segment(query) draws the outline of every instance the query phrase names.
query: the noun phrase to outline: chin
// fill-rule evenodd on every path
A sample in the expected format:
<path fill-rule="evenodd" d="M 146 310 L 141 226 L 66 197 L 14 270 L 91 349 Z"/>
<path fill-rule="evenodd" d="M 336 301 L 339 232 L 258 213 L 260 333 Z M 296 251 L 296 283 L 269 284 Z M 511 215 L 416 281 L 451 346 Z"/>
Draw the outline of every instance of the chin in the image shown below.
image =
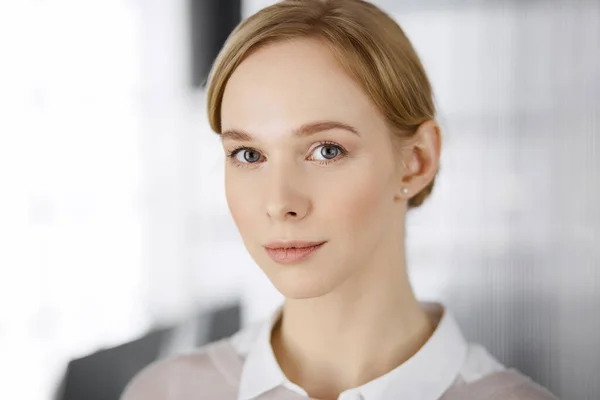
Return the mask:
<path fill-rule="evenodd" d="M 296 300 L 318 298 L 330 292 L 319 288 L 311 287 L 300 287 L 297 285 L 291 287 L 279 285 L 275 285 L 278 291 L 287 299 L 292 299 Z"/>
<path fill-rule="evenodd" d="M 296 267 L 283 267 L 277 271 L 271 271 L 267 276 L 275 287 L 285 298 L 292 299 L 304 299 L 317 298 L 325 295 L 331 292 L 337 287 L 336 280 L 330 277 L 326 277 L 321 273 L 313 271 L 302 270 L 302 266 Z"/>

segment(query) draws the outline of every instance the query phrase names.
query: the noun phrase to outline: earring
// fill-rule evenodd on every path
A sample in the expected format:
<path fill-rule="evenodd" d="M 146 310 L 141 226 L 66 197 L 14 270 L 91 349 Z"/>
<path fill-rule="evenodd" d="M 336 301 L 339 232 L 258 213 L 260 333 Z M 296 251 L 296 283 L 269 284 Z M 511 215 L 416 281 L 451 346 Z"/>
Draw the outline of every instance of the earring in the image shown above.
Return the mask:
<path fill-rule="evenodd" d="M 403 188 L 402 191 L 403 194 L 408 194 L 409 190 L 408 188 Z"/>

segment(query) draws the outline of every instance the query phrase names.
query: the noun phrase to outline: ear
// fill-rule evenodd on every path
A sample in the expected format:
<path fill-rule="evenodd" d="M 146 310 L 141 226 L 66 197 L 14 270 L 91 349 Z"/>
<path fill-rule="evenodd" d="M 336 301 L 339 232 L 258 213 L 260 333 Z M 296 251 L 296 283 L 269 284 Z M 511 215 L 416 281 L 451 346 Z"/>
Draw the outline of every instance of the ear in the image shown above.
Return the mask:
<path fill-rule="evenodd" d="M 439 162 L 441 151 L 441 131 L 439 126 L 435 120 L 428 120 L 420 125 L 415 133 L 411 138 L 406 140 L 402 146 L 402 160 L 401 183 L 397 194 L 397 198 L 406 200 L 414 196 L 427 186 L 434 178 L 439 168 Z"/>

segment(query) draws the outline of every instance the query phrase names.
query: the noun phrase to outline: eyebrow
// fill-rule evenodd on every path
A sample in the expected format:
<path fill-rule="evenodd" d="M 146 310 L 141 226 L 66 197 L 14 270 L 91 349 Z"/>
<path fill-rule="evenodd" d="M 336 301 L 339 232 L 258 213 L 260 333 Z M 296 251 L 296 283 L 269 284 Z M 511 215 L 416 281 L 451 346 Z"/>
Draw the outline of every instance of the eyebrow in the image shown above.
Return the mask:
<path fill-rule="evenodd" d="M 334 121 L 318 121 L 305 124 L 294 130 L 292 135 L 299 137 L 305 137 L 313 135 L 320 132 L 336 129 L 346 130 L 356 135 L 359 135 L 357 129 L 345 123 Z M 221 133 L 221 140 L 225 140 L 227 139 L 239 141 L 248 142 L 253 140 L 252 135 L 242 130 L 230 129 L 232 130 L 227 130 Z"/>

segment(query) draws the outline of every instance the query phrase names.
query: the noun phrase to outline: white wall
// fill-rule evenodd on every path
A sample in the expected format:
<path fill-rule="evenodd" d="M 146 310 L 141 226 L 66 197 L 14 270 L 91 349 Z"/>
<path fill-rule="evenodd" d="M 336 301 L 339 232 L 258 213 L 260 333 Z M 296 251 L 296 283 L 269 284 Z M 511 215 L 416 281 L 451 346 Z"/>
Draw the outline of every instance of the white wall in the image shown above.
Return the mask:
<path fill-rule="evenodd" d="M 0 2 L 0 233 L 0 376 L 0 398 L 45 399 L 68 359 L 92 351 L 100 346 L 117 344 L 134 336 L 150 322 L 143 301 L 144 272 L 141 258 L 142 228 L 139 211 L 140 189 L 140 120 L 137 108 L 139 53 L 138 20 L 132 7 L 127 2 L 109 1 L 94 4 L 63 0 Z"/>

